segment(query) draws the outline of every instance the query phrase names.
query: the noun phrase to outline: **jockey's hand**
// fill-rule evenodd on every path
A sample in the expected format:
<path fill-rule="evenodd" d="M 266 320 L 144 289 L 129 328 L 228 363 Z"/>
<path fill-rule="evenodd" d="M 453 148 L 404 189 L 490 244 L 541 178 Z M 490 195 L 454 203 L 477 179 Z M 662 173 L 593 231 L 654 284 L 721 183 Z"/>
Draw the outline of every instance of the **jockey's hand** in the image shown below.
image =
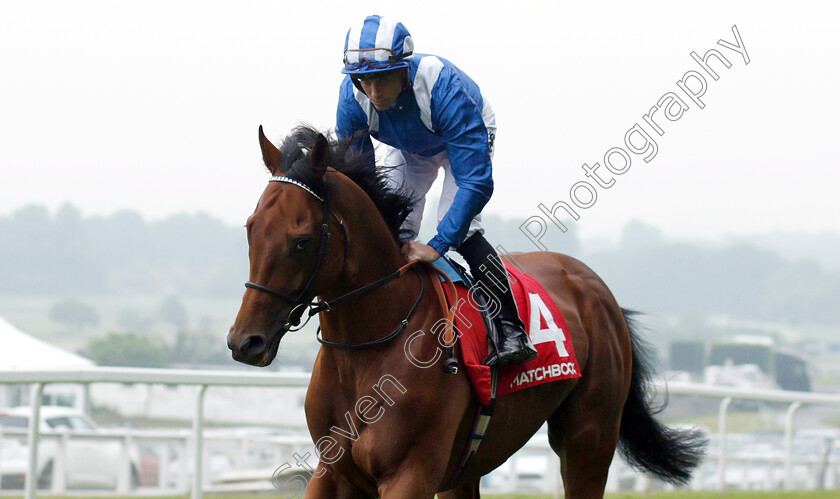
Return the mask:
<path fill-rule="evenodd" d="M 403 244 L 401 251 L 409 261 L 420 261 L 430 263 L 440 258 L 440 255 L 437 250 L 428 245 L 415 241 L 410 241 Z"/>

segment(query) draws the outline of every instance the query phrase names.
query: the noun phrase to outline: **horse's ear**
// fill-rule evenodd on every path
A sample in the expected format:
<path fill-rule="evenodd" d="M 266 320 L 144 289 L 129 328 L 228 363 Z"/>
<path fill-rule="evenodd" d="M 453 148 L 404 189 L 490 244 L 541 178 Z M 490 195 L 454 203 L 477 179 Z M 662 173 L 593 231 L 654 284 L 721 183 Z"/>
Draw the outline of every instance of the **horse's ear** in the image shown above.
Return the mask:
<path fill-rule="evenodd" d="M 310 157 L 310 161 L 316 177 L 322 180 L 326 172 L 329 161 L 330 150 L 328 141 L 323 134 L 319 134 L 314 145 L 311 150 Z"/>
<path fill-rule="evenodd" d="M 277 175 L 281 173 L 280 169 L 281 153 L 265 136 L 261 124 L 259 127 L 259 140 L 262 153 L 263 159 L 265 165 L 273 175 Z"/>

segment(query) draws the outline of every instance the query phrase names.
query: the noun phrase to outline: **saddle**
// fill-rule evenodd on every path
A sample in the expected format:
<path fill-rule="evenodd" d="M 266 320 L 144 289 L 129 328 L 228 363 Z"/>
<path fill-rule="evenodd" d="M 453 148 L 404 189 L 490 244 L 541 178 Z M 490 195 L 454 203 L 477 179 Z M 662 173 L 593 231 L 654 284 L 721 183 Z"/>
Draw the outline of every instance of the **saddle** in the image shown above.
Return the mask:
<path fill-rule="evenodd" d="M 510 263 L 505 262 L 506 268 L 519 314 L 533 343 L 539 354 L 537 358 L 526 363 L 505 365 L 498 372 L 498 395 L 503 395 L 544 383 L 580 377 L 580 372 L 566 321 L 551 297 L 537 281 Z M 460 348 L 461 360 L 480 404 L 490 406 L 493 393 L 493 371 L 483 363 L 494 346 L 488 339 L 489 328 L 498 327 L 490 316 L 493 312 L 489 304 L 484 301 L 481 293 L 472 293 L 473 280 L 462 266 L 443 255 L 433 265 L 453 281 L 456 297 L 445 285 L 444 290 L 450 311 L 454 311 L 453 320 Z"/>

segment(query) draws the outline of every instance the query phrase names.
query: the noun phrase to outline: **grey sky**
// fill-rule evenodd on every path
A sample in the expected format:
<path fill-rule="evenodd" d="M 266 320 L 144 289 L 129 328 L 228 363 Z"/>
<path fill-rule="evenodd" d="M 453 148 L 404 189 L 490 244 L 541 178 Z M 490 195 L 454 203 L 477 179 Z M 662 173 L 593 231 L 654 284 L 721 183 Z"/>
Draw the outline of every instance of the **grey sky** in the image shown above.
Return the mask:
<path fill-rule="evenodd" d="M 713 61 L 720 80 L 708 78 L 703 110 L 693 103 L 678 121 L 661 120 L 664 136 L 655 136 L 659 153 L 647 164 L 636 154 L 629 170 L 619 176 L 597 170 L 615 181 L 609 188 L 597 187 L 594 206 L 580 210 L 576 228 L 588 235 L 613 233 L 630 219 L 643 219 L 677 235 L 713 236 L 778 229 L 840 230 L 837 199 L 840 176 L 835 142 L 840 138 L 836 23 L 840 9 L 832 2 L 647 2 L 638 4 L 573 2 L 425 2 L 411 8 L 404 2 L 0 2 L 0 216 L 33 202 L 53 208 L 70 201 L 87 215 L 134 209 L 155 220 L 176 212 L 207 212 L 232 224 L 243 224 L 268 179 L 260 161 L 256 133 L 260 123 L 275 141 L 301 120 L 325 129 L 333 127 L 343 43 L 348 25 L 373 12 L 400 18 L 414 36 L 417 52 L 441 54 L 473 76 L 493 103 L 499 125 L 494 171 L 497 191 L 485 211 L 523 219 L 540 213 L 536 205 L 570 200 L 569 188 L 586 178 L 580 164 L 602 163 L 605 151 L 624 144 L 624 134 L 668 92 L 681 93 L 676 83 L 688 70 L 702 71 L 689 54 L 716 48 L 732 63 L 728 69 Z M 735 42 L 731 27 L 736 24 L 751 62 L 716 41 Z"/>

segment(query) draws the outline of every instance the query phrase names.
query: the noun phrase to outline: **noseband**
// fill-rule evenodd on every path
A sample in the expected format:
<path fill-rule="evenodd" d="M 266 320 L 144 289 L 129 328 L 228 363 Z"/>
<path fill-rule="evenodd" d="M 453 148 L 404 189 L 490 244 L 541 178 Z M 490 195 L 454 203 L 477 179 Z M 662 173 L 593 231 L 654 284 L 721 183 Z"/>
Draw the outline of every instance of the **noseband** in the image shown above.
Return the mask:
<path fill-rule="evenodd" d="M 344 223 L 331 209 L 327 200 L 319 195 L 307 185 L 294 179 L 284 176 L 272 176 L 268 182 L 281 182 L 295 185 L 305 190 L 321 202 L 323 206 L 323 210 L 321 230 L 321 236 L 317 258 L 313 273 L 297 298 L 293 298 L 267 286 L 250 281 L 245 282 L 245 287 L 267 293 L 276 297 L 292 307 L 281 329 L 288 331 L 295 331 L 301 329 L 311 317 L 321 310 L 329 310 L 329 303 L 322 301 L 313 302 L 314 295 L 312 289 L 326 257 L 331 234 L 329 230 L 328 217 L 331 212 L 335 217 L 344 234 L 345 244 L 347 243 L 347 235 Z M 295 330 L 291 328 L 299 326 L 304 310 L 310 306 L 310 312 L 306 322 Z"/>

